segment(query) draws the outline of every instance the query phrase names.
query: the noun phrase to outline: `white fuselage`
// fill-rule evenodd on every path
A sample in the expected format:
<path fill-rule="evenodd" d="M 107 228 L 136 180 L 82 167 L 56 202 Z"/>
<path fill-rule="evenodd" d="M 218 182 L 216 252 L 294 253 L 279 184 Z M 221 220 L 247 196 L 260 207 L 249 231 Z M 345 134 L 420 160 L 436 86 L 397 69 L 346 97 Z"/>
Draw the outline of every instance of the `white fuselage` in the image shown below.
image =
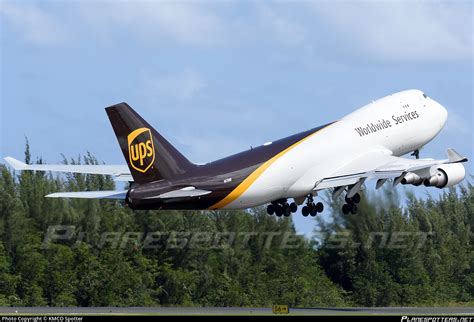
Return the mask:
<path fill-rule="evenodd" d="M 445 108 L 435 101 L 427 97 L 420 90 L 407 90 L 380 99 L 362 107 L 329 126 L 323 129 L 292 148 L 274 162 L 258 177 L 244 193 L 224 208 L 229 209 L 251 207 L 282 198 L 296 198 L 305 196 L 312 192 L 316 182 L 333 174 L 360 155 L 378 149 L 385 149 L 395 156 L 400 156 L 420 148 L 433 139 L 441 130 L 447 120 L 447 112 Z"/>

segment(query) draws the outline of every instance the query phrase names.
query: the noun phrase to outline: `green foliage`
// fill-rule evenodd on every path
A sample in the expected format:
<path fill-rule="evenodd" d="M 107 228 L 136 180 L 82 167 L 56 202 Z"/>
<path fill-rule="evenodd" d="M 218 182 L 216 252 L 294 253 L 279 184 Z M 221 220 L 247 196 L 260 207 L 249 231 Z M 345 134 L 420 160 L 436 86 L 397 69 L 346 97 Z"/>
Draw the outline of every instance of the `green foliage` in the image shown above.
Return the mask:
<path fill-rule="evenodd" d="M 250 211 L 227 211 L 211 212 L 189 211 L 132 211 L 119 202 L 108 200 L 63 200 L 44 198 L 50 192 L 61 191 L 114 189 L 114 183 L 109 177 L 77 174 L 56 177 L 38 172 L 13 173 L 0 164 L 0 305 L 51 306 L 155 306 L 159 305 L 246 306 L 266 306 L 276 303 L 286 303 L 296 306 L 323 306 L 344 304 L 343 294 L 340 288 L 329 280 L 317 263 L 317 253 L 310 243 L 296 233 L 291 220 L 270 218 L 261 207 Z M 69 238 L 45 239 L 59 224 L 69 230 Z M 64 158 L 64 163 L 99 164 L 90 154 L 77 160 Z M 25 160 L 30 163 L 31 156 L 27 145 Z"/>
<path fill-rule="evenodd" d="M 388 191 L 379 199 L 363 197 L 358 215 L 342 216 L 339 211 L 341 199 L 332 200 L 334 222 L 330 224 L 320 222 L 324 234 L 317 244 L 297 235 L 291 219 L 270 217 L 262 207 L 247 211 L 132 211 L 118 201 L 104 200 L 51 199 L 43 197 L 48 193 L 58 191 L 115 189 L 111 177 L 77 174 L 57 177 L 39 172 L 14 173 L 0 164 L 0 306 L 147 306 L 170 305 L 211 306 L 268 306 L 272 304 L 288 304 L 294 307 L 362 305 L 407 305 L 474 301 L 473 214 L 472 184 L 463 185 L 457 193 L 453 188 L 438 199 L 420 200 L 411 195 L 404 210 L 399 209 L 399 197 Z M 70 236 L 49 241 L 44 238 L 58 225 L 63 225 Z M 97 160 L 89 154 L 76 160 L 64 158 L 64 163 L 98 164 Z M 25 161 L 32 162 L 28 144 L 25 153 Z M 377 232 L 389 233 L 387 241 Z"/>
<path fill-rule="evenodd" d="M 454 188 L 447 190 L 436 200 L 429 198 L 425 200 L 418 199 L 410 193 L 406 206 L 400 210 L 398 200 L 391 190 L 385 190 L 383 197 L 363 198 L 356 216 L 343 216 L 338 210 L 342 200 L 331 199 L 335 219 L 334 223 L 322 226 L 325 233 L 319 249 L 320 262 L 327 274 L 333 282 L 342 286 L 345 291 L 349 293 L 351 302 L 363 306 L 410 305 L 433 305 L 457 302 L 468 302 L 474 300 L 473 277 L 474 260 L 472 244 L 473 210 L 473 188 L 471 184 L 460 185 L 459 192 Z"/>

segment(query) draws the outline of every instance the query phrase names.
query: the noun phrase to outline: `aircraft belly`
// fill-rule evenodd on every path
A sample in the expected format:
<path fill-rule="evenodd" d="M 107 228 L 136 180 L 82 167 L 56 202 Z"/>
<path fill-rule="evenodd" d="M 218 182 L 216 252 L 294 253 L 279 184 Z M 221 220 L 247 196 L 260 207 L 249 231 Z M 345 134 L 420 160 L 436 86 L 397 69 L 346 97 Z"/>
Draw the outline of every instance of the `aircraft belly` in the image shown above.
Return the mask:
<path fill-rule="evenodd" d="M 231 203 L 227 205 L 227 209 L 246 208 L 267 203 L 285 197 L 293 197 L 300 196 L 305 194 L 303 190 L 311 191 L 314 185 L 314 182 L 310 185 L 302 190 L 296 191 L 291 188 L 305 173 L 308 169 L 318 162 L 318 156 L 314 151 L 314 145 L 320 145 L 322 134 L 303 142 L 286 153 L 268 167 L 256 181 L 241 195 Z"/>
<path fill-rule="evenodd" d="M 286 187 L 278 187 L 274 186 L 272 187 L 266 188 L 251 192 L 252 193 L 246 192 L 240 196 L 235 200 L 222 209 L 243 209 L 258 206 L 277 199 L 281 198 L 282 194 L 286 191 Z"/>

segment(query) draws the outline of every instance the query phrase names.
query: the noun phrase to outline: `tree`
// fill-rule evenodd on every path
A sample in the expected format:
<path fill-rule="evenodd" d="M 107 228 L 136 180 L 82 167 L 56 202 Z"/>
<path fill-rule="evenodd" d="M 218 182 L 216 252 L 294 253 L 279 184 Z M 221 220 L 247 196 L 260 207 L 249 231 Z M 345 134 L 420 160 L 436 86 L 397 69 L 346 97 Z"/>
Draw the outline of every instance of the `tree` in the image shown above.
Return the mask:
<path fill-rule="evenodd" d="M 388 305 L 445 304 L 453 302 L 468 302 L 474 299 L 473 213 L 474 205 L 473 188 L 470 182 L 447 191 L 437 198 L 421 199 L 409 194 L 406 206 L 400 208 L 400 197 L 387 189 L 381 196 L 363 195 L 357 215 L 342 216 L 339 211 L 343 199 L 329 197 L 334 223 L 319 222 L 323 234 L 320 240 L 312 241 L 297 235 L 291 219 L 268 216 L 262 206 L 249 210 L 223 211 L 132 211 L 121 202 L 108 200 L 70 200 L 43 198 L 49 192 L 60 191 L 115 189 L 114 182 L 107 176 L 77 174 L 56 176 L 38 172 L 15 173 L 0 164 L 0 305 L 111 306 L 199 305 L 206 306 L 266 306 L 285 303 L 295 307 L 361 305 L 367 306 Z M 71 233 L 68 237 L 44 242 L 49 228 L 58 225 L 68 226 Z M 75 159 L 63 158 L 64 163 L 99 164 L 91 154 Z M 32 159 L 27 141 L 25 151 L 25 161 L 30 164 Z"/>

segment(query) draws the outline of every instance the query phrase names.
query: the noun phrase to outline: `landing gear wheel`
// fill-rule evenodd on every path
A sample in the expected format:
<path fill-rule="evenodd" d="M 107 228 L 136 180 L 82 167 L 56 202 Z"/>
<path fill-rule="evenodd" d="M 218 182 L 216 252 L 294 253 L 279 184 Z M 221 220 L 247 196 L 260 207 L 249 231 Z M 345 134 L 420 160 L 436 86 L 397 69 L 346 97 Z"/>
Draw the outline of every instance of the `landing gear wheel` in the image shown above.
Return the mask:
<path fill-rule="evenodd" d="M 289 217 L 291 214 L 291 210 L 289 205 L 287 204 L 286 203 L 283 207 L 283 213 L 285 217 Z"/>
<path fill-rule="evenodd" d="M 310 215 L 313 217 L 317 215 L 317 210 L 314 204 L 312 204 L 310 208 Z"/>
<path fill-rule="evenodd" d="M 353 203 L 358 204 L 360 202 L 361 198 L 360 194 L 358 193 L 356 193 L 352 198 Z"/>
<path fill-rule="evenodd" d="M 273 215 L 275 212 L 275 206 L 273 204 L 269 204 L 267 207 L 267 214 L 269 215 Z"/>
<path fill-rule="evenodd" d="M 324 207 L 323 203 L 319 202 L 315 205 L 315 207 L 317 212 L 319 213 L 323 212 L 324 208 Z"/>
<path fill-rule="evenodd" d="M 353 199 L 348 197 L 347 196 L 346 194 L 345 198 L 345 202 L 348 204 L 352 204 L 353 203 Z"/>
<path fill-rule="evenodd" d="M 356 214 L 358 210 L 358 208 L 356 204 L 351 204 L 350 206 L 350 210 L 351 214 Z"/>
<path fill-rule="evenodd" d="M 295 202 L 292 202 L 289 207 L 290 207 L 291 213 L 295 213 L 296 212 L 298 207 L 297 206 Z"/>
<path fill-rule="evenodd" d="M 302 214 L 305 218 L 306 217 L 309 215 L 310 211 L 308 206 L 303 206 L 302 210 Z"/>
<path fill-rule="evenodd" d="M 342 208 L 342 211 L 344 215 L 345 215 L 349 214 L 350 210 L 351 210 L 349 205 L 348 204 L 344 204 Z"/>
<path fill-rule="evenodd" d="M 283 213 L 283 207 L 279 205 L 276 205 L 275 208 L 275 213 L 277 217 L 281 217 Z"/>

